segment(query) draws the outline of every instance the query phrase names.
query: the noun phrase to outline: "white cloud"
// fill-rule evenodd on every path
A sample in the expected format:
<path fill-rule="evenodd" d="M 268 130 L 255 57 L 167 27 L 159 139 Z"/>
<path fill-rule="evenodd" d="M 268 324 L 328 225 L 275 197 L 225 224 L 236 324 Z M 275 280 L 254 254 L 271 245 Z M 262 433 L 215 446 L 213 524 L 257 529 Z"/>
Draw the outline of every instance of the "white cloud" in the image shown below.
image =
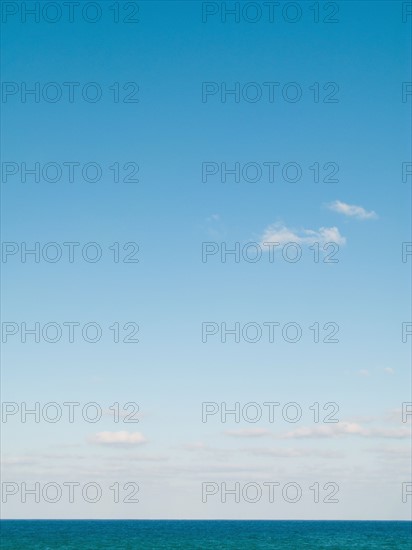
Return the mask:
<path fill-rule="evenodd" d="M 411 435 L 411 431 L 410 428 L 399 428 L 395 429 L 381 429 L 365 430 L 364 437 L 378 437 L 392 439 L 410 439 Z"/>
<path fill-rule="evenodd" d="M 340 423 L 320 426 L 313 428 L 304 427 L 288 432 L 281 437 L 285 439 L 302 438 L 322 438 L 337 437 L 347 435 L 354 435 L 369 438 L 379 438 L 399 439 L 408 438 L 412 435 L 409 428 L 384 429 L 376 428 L 366 429 L 357 423 L 345 422 L 338 422 Z"/>
<path fill-rule="evenodd" d="M 29 466 L 33 465 L 37 463 L 37 461 L 32 458 L 24 456 L 18 456 L 16 457 L 12 457 L 6 458 L 6 457 L 2 459 L 2 464 L 5 468 L 7 466 L 14 467 Z"/>
<path fill-rule="evenodd" d="M 387 374 L 393 375 L 395 372 L 395 370 L 393 368 L 389 367 L 385 368 L 384 367 L 384 372 Z"/>
<path fill-rule="evenodd" d="M 183 448 L 186 450 L 191 451 L 210 451 L 214 450 L 203 442 L 199 441 L 197 442 L 185 444 Z"/>
<path fill-rule="evenodd" d="M 379 216 L 373 211 L 366 211 L 363 207 L 355 205 L 350 205 L 346 203 L 337 200 L 329 204 L 328 203 L 328 208 L 333 211 L 343 214 L 346 216 L 353 217 L 362 220 L 371 219 L 375 219 Z"/>
<path fill-rule="evenodd" d="M 147 441 L 145 437 L 139 432 L 130 432 L 124 431 L 112 432 L 106 431 L 96 433 L 91 439 L 91 443 L 106 445 L 118 445 L 133 446 L 142 444 Z"/>
<path fill-rule="evenodd" d="M 261 238 L 261 246 L 265 243 L 277 243 L 281 245 L 292 242 L 309 245 L 316 243 L 324 244 L 332 242 L 341 245 L 346 244 L 346 239 L 340 233 L 338 227 L 322 227 L 317 230 L 308 229 L 296 230 L 289 228 L 280 223 L 275 223 L 266 228 Z"/>
<path fill-rule="evenodd" d="M 248 429 L 230 430 L 226 431 L 225 434 L 230 436 L 237 437 L 242 437 L 251 438 L 262 437 L 267 436 L 272 434 L 269 430 L 261 428 L 256 428 L 254 429 Z"/>
<path fill-rule="evenodd" d="M 224 227 L 221 220 L 221 216 L 217 213 L 213 213 L 206 217 L 205 220 L 204 230 L 209 238 L 217 240 L 224 240 Z"/>
<path fill-rule="evenodd" d="M 410 460 L 411 456 L 411 449 L 408 445 L 408 447 L 376 447 L 367 449 L 367 452 L 372 452 L 375 454 L 377 453 L 391 460 L 392 458 L 399 459 L 406 459 Z"/>
<path fill-rule="evenodd" d="M 254 455 L 259 456 L 266 456 L 280 458 L 303 458 L 307 457 L 330 458 L 342 458 L 346 455 L 341 451 L 313 449 L 291 448 L 275 448 L 244 449 L 244 452 L 249 452 Z"/>
<path fill-rule="evenodd" d="M 383 419 L 387 422 L 396 422 L 398 425 L 402 418 L 402 409 L 403 408 L 399 407 L 387 411 Z M 410 422 L 412 418 L 409 417 Z"/>
<path fill-rule="evenodd" d="M 370 372 L 366 369 L 362 369 L 358 371 L 358 373 L 361 377 L 362 376 L 366 377 L 370 375 Z"/>

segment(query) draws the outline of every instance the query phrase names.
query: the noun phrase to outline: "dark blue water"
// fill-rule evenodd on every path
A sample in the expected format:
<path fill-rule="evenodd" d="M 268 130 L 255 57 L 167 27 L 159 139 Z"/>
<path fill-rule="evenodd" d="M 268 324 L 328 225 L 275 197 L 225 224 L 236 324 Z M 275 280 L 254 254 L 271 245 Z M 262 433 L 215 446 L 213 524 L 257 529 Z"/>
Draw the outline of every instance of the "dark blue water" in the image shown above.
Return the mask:
<path fill-rule="evenodd" d="M 1 548 L 5 550 L 29 550 L 136 549 L 148 550 L 167 549 L 234 549 L 238 550 L 265 549 L 306 549 L 310 550 L 329 549 L 333 550 L 348 549 L 372 550 L 377 549 L 400 550 L 412 550 L 411 522 L 322 521 L 147 521 L 143 520 L 129 521 L 49 520 L 3 520 L 1 524 Z"/>

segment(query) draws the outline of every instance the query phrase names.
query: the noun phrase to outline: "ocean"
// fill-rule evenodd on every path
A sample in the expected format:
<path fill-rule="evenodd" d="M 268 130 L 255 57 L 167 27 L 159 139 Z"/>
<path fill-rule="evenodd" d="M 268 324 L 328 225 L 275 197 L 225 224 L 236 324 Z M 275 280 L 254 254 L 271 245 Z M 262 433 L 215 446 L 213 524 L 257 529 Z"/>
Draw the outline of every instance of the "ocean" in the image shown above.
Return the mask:
<path fill-rule="evenodd" d="M 264 549 L 351 550 L 355 549 L 370 550 L 378 549 L 399 550 L 412 550 L 411 522 L 391 521 L 223 521 L 127 520 L 2 520 L 1 525 L 1 550 L 92 550 L 139 549 L 143 550 L 172 549 L 188 550 L 197 549 L 232 549 L 237 550 Z"/>

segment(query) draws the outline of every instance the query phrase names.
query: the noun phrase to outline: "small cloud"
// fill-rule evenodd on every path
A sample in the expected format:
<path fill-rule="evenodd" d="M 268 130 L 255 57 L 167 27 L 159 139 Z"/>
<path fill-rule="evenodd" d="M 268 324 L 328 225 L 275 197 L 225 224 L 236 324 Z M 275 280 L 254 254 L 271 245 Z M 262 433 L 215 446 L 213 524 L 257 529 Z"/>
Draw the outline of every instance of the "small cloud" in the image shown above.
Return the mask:
<path fill-rule="evenodd" d="M 375 219 L 379 216 L 373 211 L 368 211 L 360 206 L 354 205 L 350 205 L 346 203 L 337 200 L 327 205 L 330 210 L 337 212 L 349 217 L 353 217 L 357 219 L 363 220 L 370 219 Z"/>
<path fill-rule="evenodd" d="M 385 447 L 378 447 L 370 448 L 365 451 L 369 452 L 373 452 L 375 454 L 379 454 L 391 460 L 394 458 L 397 459 L 406 459 L 410 460 L 411 456 L 411 447 Z"/>
<path fill-rule="evenodd" d="M 412 434 L 410 428 L 379 428 L 372 430 L 365 430 L 365 433 L 361 434 L 365 437 L 381 437 L 385 439 L 410 439 Z"/>
<path fill-rule="evenodd" d="M 5 457 L 2 461 L 3 466 L 8 466 L 19 467 L 30 466 L 36 464 L 37 461 L 32 458 L 31 458 L 24 456 L 19 456 L 15 457 L 11 457 L 7 458 Z"/>
<path fill-rule="evenodd" d="M 399 423 L 402 419 L 402 409 L 403 408 L 399 407 L 387 411 L 384 417 L 384 421 L 389 422 L 394 422 Z M 409 421 L 412 420 L 411 416 L 410 418 L 409 416 Z M 408 422 L 408 417 L 406 419 Z"/>
<path fill-rule="evenodd" d="M 411 434 L 409 428 L 385 429 L 378 428 L 366 429 L 357 423 L 343 422 L 339 422 L 339 423 L 311 428 L 304 427 L 288 432 L 281 437 L 285 439 L 302 438 L 324 438 L 337 437 L 347 435 L 354 435 L 367 438 L 377 438 L 400 439 L 409 438 Z"/>
<path fill-rule="evenodd" d="M 226 431 L 225 434 L 231 436 L 235 437 L 254 438 L 268 436 L 272 434 L 269 430 L 261 428 L 256 428 L 254 429 L 248 429 L 230 430 Z"/>
<path fill-rule="evenodd" d="M 226 456 L 228 451 L 225 449 L 221 449 L 212 447 L 201 441 L 190 443 L 185 444 L 180 448 L 191 453 L 199 453 L 199 456 L 204 456 L 211 457 L 217 460 L 226 460 Z"/>
<path fill-rule="evenodd" d="M 303 458 L 307 457 L 330 458 L 344 458 L 344 453 L 340 451 L 328 450 L 324 451 L 319 449 L 285 448 L 272 447 L 274 448 L 252 449 L 254 450 L 246 449 L 243 451 L 248 452 L 256 456 L 266 456 L 280 458 Z"/>
<path fill-rule="evenodd" d="M 134 446 L 146 443 L 146 438 L 139 432 L 129 432 L 125 431 L 111 432 L 107 431 L 105 432 L 100 432 L 95 434 L 90 440 L 93 444 L 109 445 Z"/>
<path fill-rule="evenodd" d="M 200 441 L 192 443 L 189 443 L 184 445 L 184 449 L 190 451 L 210 451 L 211 449 L 209 446 L 204 443 Z"/>
<path fill-rule="evenodd" d="M 346 243 L 346 239 L 340 233 L 338 227 L 322 227 L 317 230 L 307 229 L 296 230 L 291 229 L 280 223 L 275 223 L 266 228 L 261 238 L 261 244 L 269 243 L 282 245 L 283 244 L 294 242 L 300 244 L 312 245 L 316 243 L 324 244 L 329 243 L 335 243 L 339 245 L 343 245 Z"/>
<path fill-rule="evenodd" d="M 396 371 L 392 368 L 388 367 L 383 369 L 386 374 L 393 375 L 395 372 Z"/>
<path fill-rule="evenodd" d="M 358 375 L 365 377 L 367 377 L 371 374 L 370 373 L 367 369 L 362 369 L 358 371 Z"/>
<path fill-rule="evenodd" d="M 379 420 L 379 418 L 375 416 L 354 415 L 352 416 L 347 418 L 347 421 L 350 422 L 366 424 L 370 424 Z"/>
<path fill-rule="evenodd" d="M 221 216 L 217 213 L 213 213 L 205 218 L 205 223 L 203 228 L 209 237 L 215 239 L 223 239 L 224 228 L 221 220 Z"/>
<path fill-rule="evenodd" d="M 316 427 L 312 428 L 304 427 L 296 429 L 286 433 L 281 437 L 286 439 L 303 438 L 324 438 L 334 437 L 346 434 L 359 434 L 362 432 L 362 428 L 358 423 L 341 422 L 335 424 Z"/>

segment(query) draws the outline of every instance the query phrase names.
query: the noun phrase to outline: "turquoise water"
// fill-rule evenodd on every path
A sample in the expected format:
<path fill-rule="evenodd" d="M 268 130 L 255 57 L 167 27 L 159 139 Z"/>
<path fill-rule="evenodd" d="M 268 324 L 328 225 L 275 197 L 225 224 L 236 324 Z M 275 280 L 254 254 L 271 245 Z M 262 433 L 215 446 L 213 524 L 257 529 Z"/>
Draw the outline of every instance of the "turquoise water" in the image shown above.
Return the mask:
<path fill-rule="evenodd" d="M 412 550 L 411 522 L 335 521 L 170 521 L 121 520 L 117 521 L 61 520 L 2 520 L 1 525 L 1 548 L 7 550 L 28 549 L 32 550 L 133 549 L 149 550 L 162 549 L 234 549 L 238 550 L 263 549 L 334 549 L 360 549 L 364 550 L 383 549 Z"/>

